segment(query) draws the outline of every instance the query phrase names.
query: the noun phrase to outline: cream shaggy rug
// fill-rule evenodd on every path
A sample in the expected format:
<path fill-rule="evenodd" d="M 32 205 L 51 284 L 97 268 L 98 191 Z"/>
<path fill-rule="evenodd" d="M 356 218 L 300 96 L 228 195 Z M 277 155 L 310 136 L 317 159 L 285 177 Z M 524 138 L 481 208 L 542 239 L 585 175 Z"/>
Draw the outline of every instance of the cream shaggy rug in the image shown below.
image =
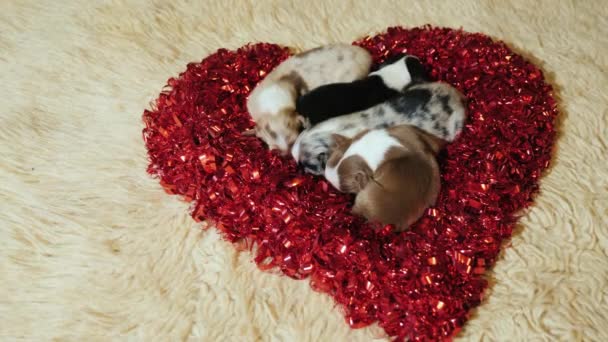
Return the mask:
<path fill-rule="evenodd" d="M 0 339 L 5 341 L 182 340 L 219 341 L 364 341 L 386 339 L 379 327 L 351 330 L 328 296 L 313 292 L 306 282 L 258 271 L 247 252 L 238 252 L 211 229 L 205 231 L 188 216 L 186 204 L 164 193 L 157 181 L 146 175 L 147 157 L 141 135 L 141 114 L 169 78 L 221 47 L 236 48 L 248 42 L 268 41 L 303 49 L 334 41 L 348 42 L 392 25 L 416 26 L 428 23 L 482 32 L 503 40 L 543 67 L 561 102 L 560 134 L 551 171 L 542 179 L 542 192 L 535 205 L 523 218 L 516 233 L 491 275 L 492 284 L 487 298 L 458 337 L 463 340 L 608 341 L 608 166 L 608 125 L 608 12 L 604 1 L 469 1 L 261 1 L 229 0 L 185 2 L 156 0 L 72 1 L 2 0 L 0 4 L 0 241 Z"/>

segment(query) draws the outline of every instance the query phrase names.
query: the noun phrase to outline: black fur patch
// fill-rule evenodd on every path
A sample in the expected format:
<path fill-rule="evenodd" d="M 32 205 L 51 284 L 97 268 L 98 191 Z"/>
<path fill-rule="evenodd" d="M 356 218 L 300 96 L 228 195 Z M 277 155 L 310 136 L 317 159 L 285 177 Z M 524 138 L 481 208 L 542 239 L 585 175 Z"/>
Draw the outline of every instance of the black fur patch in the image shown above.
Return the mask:
<path fill-rule="evenodd" d="M 438 96 L 438 98 L 442 105 L 442 109 L 450 115 L 453 113 L 453 110 L 449 103 L 450 97 L 447 95 L 440 95 L 442 96 Z"/>
<path fill-rule="evenodd" d="M 377 115 L 380 117 L 383 117 L 385 114 L 385 108 L 383 107 L 378 107 L 377 111 Z"/>
<path fill-rule="evenodd" d="M 463 123 L 459 121 L 458 121 L 455 126 L 455 128 L 458 132 L 459 131 L 463 128 Z"/>
<path fill-rule="evenodd" d="M 418 83 L 429 82 L 431 81 L 430 76 L 425 69 L 418 58 L 413 56 L 408 56 L 405 62 L 411 77 L 413 83 Z"/>
<path fill-rule="evenodd" d="M 393 99 L 388 104 L 397 112 L 410 118 L 414 117 L 416 113 L 419 109 L 423 107 L 431 100 L 432 94 L 430 90 L 426 89 L 411 89 L 406 91 L 400 96 Z"/>
<path fill-rule="evenodd" d="M 314 125 L 318 123 L 334 117 L 364 110 L 381 103 L 399 94 L 400 93 L 387 87 L 379 76 L 375 75 L 361 80 L 348 83 L 337 83 L 321 86 L 298 98 L 296 105 L 296 111 L 301 115 L 309 119 L 311 124 Z"/>
<path fill-rule="evenodd" d="M 301 163 L 300 164 L 305 171 L 315 174 L 320 174 L 324 171 L 325 166 L 322 160 L 318 160 L 320 164 L 314 164 L 306 161 Z"/>

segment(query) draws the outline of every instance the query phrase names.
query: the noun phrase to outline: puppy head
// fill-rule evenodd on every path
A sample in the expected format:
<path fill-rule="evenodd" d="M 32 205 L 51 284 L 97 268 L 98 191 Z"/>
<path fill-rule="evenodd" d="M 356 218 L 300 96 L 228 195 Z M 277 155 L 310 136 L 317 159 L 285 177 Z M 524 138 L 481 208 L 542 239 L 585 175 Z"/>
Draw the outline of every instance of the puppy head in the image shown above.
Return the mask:
<path fill-rule="evenodd" d="M 377 69 L 380 69 L 387 66 L 397 62 L 407 56 L 405 53 L 397 53 L 397 54 L 387 57 L 383 62 L 378 65 Z"/>
<path fill-rule="evenodd" d="M 291 110 L 286 110 L 276 115 L 266 115 L 261 117 L 257 120 L 256 125 L 253 130 L 244 133 L 248 135 L 255 135 L 266 143 L 271 150 L 278 149 L 284 154 L 287 153 L 296 140 L 304 125 L 303 120 L 296 113 Z"/>
<path fill-rule="evenodd" d="M 357 193 L 363 189 L 369 181 L 372 175 L 372 170 L 365 160 L 360 155 L 352 155 L 344 157 L 344 155 L 353 142 L 357 140 L 367 132 L 367 130 L 358 134 L 351 139 L 338 134 L 332 134 L 332 143 L 330 146 L 330 154 L 325 171 L 325 178 L 337 189 L 342 192 L 351 193 Z"/>
<path fill-rule="evenodd" d="M 406 65 L 411 77 L 412 83 L 416 83 L 429 82 L 431 81 L 431 77 L 425 69 L 418 58 L 412 55 L 408 55 L 405 60 Z"/>
<path fill-rule="evenodd" d="M 379 65 L 378 69 L 369 75 L 379 75 L 385 84 L 390 88 L 401 91 L 406 87 L 413 83 L 429 82 L 431 80 L 428 74 L 418 58 L 412 55 L 398 54 L 397 55 L 387 58 L 383 63 Z"/>
<path fill-rule="evenodd" d="M 430 77 L 423 66 L 419 58 L 413 55 L 408 55 L 404 53 L 399 53 L 385 59 L 382 63 L 380 63 L 377 69 L 381 69 L 388 66 L 396 63 L 402 61 L 404 62 L 411 76 L 412 82 L 427 82 L 431 81 Z"/>
<path fill-rule="evenodd" d="M 309 130 L 304 130 L 297 138 L 291 149 L 291 153 L 293 157 L 304 170 L 306 172 L 315 175 L 322 175 L 325 169 L 329 152 L 328 135 L 322 132 L 313 132 Z"/>
<path fill-rule="evenodd" d="M 351 155 L 342 160 L 337 168 L 338 182 L 334 186 L 342 192 L 349 193 L 358 193 L 364 189 L 373 177 L 372 170 L 365 160 L 360 155 Z"/>

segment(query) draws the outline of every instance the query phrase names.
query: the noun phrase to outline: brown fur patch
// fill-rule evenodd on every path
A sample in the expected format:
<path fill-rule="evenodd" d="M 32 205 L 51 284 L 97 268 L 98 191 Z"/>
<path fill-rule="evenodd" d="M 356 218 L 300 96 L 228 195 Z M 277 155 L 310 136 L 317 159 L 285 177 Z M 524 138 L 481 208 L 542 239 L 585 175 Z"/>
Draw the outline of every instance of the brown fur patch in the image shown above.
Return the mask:
<path fill-rule="evenodd" d="M 440 183 L 439 169 L 435 157 L 441 148 L 445 145 L 444 141 L 410 125 L 398 125 L 387 129 L 390 135 L 400 141 L 402 147 L 392 147 L 385 153 L 383 162 L 373 174 L 366 163 L 358 156 L 352 156 L 343 160 L 338 169 L 342 190 L 346 192 L 354 192 L 359 191 L 352 212 L 363 216 L 372 221 L 376 221 L 385 224 L 394 224 L 400 230 L 405 229 L 419 218 L 427 207 L 434 204 L 439 191 Z M 350 144 L 361 137 L 364 133 L 351 140 Z"/>
<path fill-rule="evenodd" d="M 439 171 L 433 157 L 429 158 L 419 153 L 406 154 L 399 158 L 390 160 L 382 164 L 374 174 L 373 179 L 358 194 L 352 211 L 373 221 L 377 221 L 386 224 L 394 224 L 399 229 L 405 229 L 419 218 L 427 207 L 434 204 L 439 191 Z"/>
<path fill-rule="evenodd" d="M 330 143 L 329 154 L 330 156 L 327 162 L 327 166 L 331 167 L 335 167 L 342 157 L 350 145 L 352 141 L 352 139 L 346 137 L 339 134 L 332 134 L 332 142 Z"/>
<path fill-rule="evenodd" d="M 343 159 L 338 168 L 337 171 L 340 181 L 340 190 L 347 193 L 358 193 L 366 186 L 372 177 L 373 173 L 370 167 L 362 157 L 358 155 L 354 155 Z"/>
<path fill-rule="evenodd" d="M 339 134 L 332 134 L 332 141 L 329 148 L 329 153 L 330 157 L 328 160 L 327 165 L 331 167 L 335 167 L 351 144 L 355 141 L 359 139 L 369 131 L 369 129 L 365 129 L 357 134 L 352 138 L 349 138 Z"/>
<path fill-rule="evenodd" d="M 281 77 L 280 77 L 278 81 L 283 82 L 287 82 L 294 86 L 297 96 L 299 96 L 309 91 L 309 89 L 307 83 L 306 83 L 301 75 L 295 71 L 291 72 Z"/>

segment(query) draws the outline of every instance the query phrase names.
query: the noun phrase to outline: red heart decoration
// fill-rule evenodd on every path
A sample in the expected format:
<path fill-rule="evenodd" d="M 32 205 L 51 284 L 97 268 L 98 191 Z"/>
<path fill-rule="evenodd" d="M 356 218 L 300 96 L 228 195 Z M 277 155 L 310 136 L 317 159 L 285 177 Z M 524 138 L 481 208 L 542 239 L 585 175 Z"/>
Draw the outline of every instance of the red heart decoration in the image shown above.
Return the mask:
<path fill-rule="evenodd" d="M 511 235 L 517 211 L 530 205 L 542 172 L 549 164 L 555 135 L 554 122 L 557 112 L 551 87 L 545 83 L 541 71 L 505 45 L 481 34 L 472 34 L 457 30 L 427 26 L 413 29 L 391 28 L 385 33 L 355 42 L 370 51 L 378 63 L 392 53 L 405 52 L 418 56 L 430 69 L 433 77 L 454 85 L 468 97 L 469 118 L 462 135 L 441 154 L 442 190 L 438 202 L 410 231 L 395 234 L 387 227 L 376 232 L 372 226 L 349 212 L 351 198 L 332 189 L 323 179 L 304 174 L 298 170 L 294 161 L 267 150 L 261 141 L 253 137 L 244 137 L 240 133 L 253 126 L 244 104 L 249 92 L 270 71 L 290 54 L 288 49 L 270 44 L 249 45 L 235 51 L 219 50 L 199 63 L 191 63 L 179 77 L 168 80 L 169 88 L 161 93 L 153 110 L 143 112 L 145 127 L 143 134 L 151 162 L 147 172 L 159 177 L 166 190 L 192 201 L 192 216 L 197 220 L 208 219 L 213 221 L 226 239 L 255 247 L 255 260 L 261 269 L 280 268 L 285 275 L 298 279 L 310 277 L 313 288 L 331 295 L 344 309 L 347 321 L 354 329 L 378 321 L 388 334 L 399 339 L 436 340 L 452 337 L 466 321 L 469 310 L 480 303 L 487 283 L 482 274 L 496 260 L 502 240 Z"/>

